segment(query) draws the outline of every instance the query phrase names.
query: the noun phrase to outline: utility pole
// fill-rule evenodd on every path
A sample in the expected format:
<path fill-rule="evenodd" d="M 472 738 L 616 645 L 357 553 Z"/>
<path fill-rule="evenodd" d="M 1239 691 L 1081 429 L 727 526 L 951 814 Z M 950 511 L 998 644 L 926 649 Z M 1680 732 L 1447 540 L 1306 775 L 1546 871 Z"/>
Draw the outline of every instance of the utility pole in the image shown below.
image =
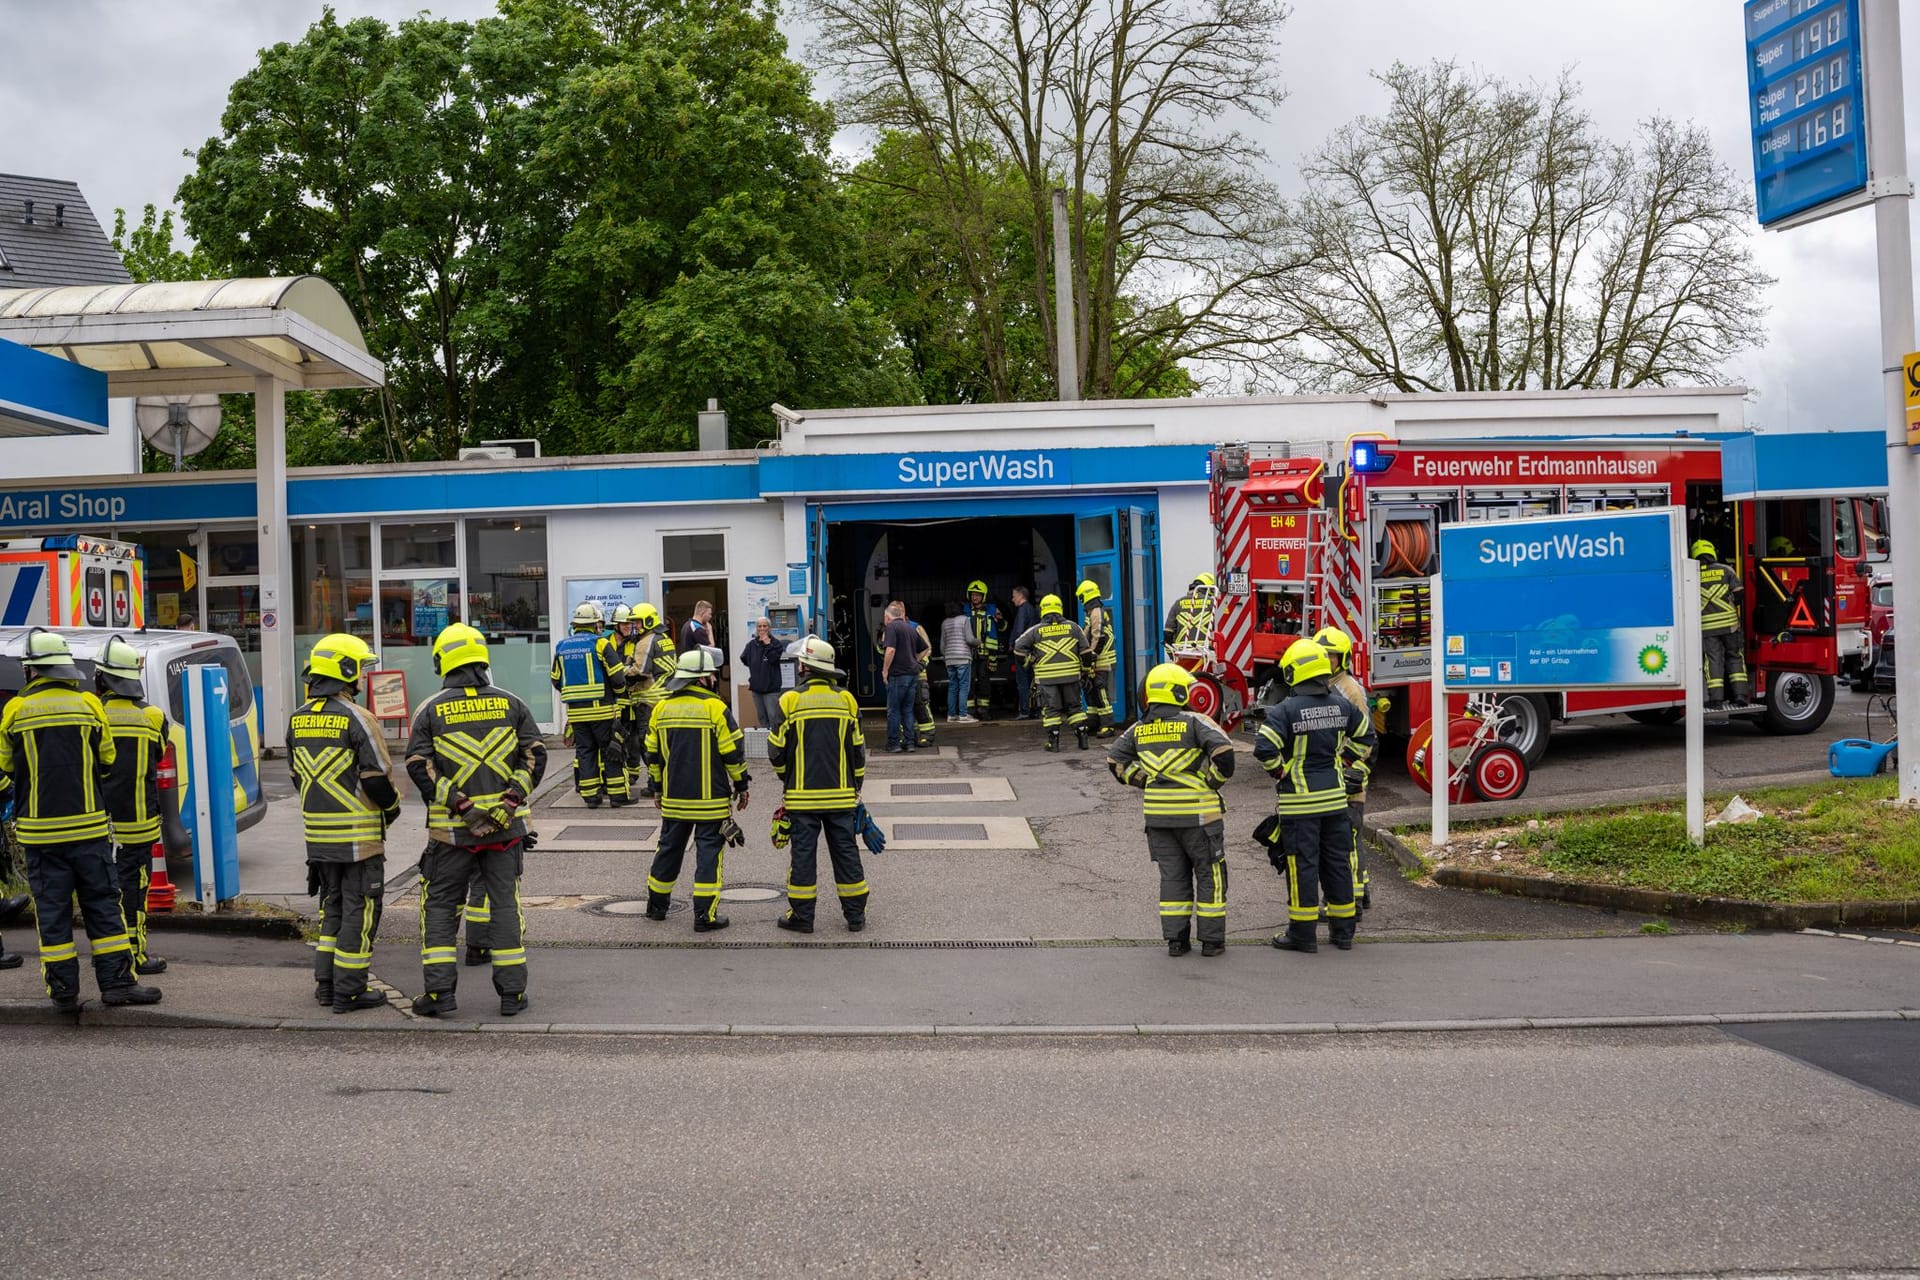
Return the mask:
<path fill-rule="evenodd" d="M 1074 318 L 1074 286 L 1066 191 L 1057 187 L 1052 190 L 1055 304 L 1058 357 L 1057 368 L 1058 392 L 1060 401 L 1076 401 L 1080 399 L 1076 328 Z"/>
<path fill-rule="evenodd" d="M 1905 636 L 1914 638 L 1920 625 L 1920 459 L 1907 441 L 1905 357 L 1915 346 L 1915 311 L 1912 284 L 1913 261 L 1909 213 L 1913 187 L 1908 173 L 1899 0 L 1862 0 L 1870 147 L 1874 171 L 1870 176 L 1876 222 L 1881 339 L 1888 475 L 1888 510 L 1896 626 L 1905 626 Z M 1920 689 L 1920 644 L 1900 639 L 1895 646 L 1895 685 L 1911 694 Z M 1920 803 L 1920 751 L 1899 754 L 1899 799 L 1906 804 Z"/>

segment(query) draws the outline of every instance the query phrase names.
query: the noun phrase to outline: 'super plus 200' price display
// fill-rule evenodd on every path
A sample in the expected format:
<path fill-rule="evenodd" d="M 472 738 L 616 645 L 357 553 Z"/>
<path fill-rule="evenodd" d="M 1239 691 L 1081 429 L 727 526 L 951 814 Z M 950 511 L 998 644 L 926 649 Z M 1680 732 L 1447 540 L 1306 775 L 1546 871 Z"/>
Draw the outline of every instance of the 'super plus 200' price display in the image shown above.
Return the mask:
<path fill-rule="evenodd" d="M 1746 11 L 1756 183 L 1761 222 L 1770 222 L 1810 208 L 1865 186 L 1866 176 L 1858 31 L 1858 0 L 1749 0 Z"/>

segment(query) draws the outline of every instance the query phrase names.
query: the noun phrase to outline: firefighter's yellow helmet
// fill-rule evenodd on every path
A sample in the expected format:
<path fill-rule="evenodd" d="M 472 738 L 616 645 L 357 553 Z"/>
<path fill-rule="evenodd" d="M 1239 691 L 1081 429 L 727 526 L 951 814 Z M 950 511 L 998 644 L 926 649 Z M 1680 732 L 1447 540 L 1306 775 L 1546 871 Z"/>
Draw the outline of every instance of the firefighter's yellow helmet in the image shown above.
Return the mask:
<path fill-rule="evenodd" d="M 1040 604 L 1040 612 L 1043 617 L 1064 615 L 1062 600 L 1056 595 L 1050 594 L 1042 597 Z"/>
<path fill-rule="evenodd" d="M 1076 588 L 1076 596 L 1083 605 L 1088 605 L 1100 603 L 1102 599 L 1102 593 L 1098 585 L 1089 579 L 1081 581 Z"/>
<path fill-rule="evenodd" d="M 641 603 L 633 608 L 633 616 L 643 629 L 650 630 L 658 626 L 661 620 L 657 609 L 649 603 Z"/>
<path fill-rule="evenodd" d="M 490 661 L 489 651 L 482 634 L 472 626 L 462 623 L 454 623 L 443 629 L 435 639 L 432 650 L 432 663 L 435 674 L 445 674 L 472 665 L 488 665 Z"/>
<path fill-rule="evenodd" d="M 1320 645 L 1326 652 L 1333 670 L 1340 671 L 1350 668 L 1354 645 L 1351 639 L 1340 627 L 1328 625 L 1314 634 L 1312 640 Z"/>
<path fill-rule="evenodd" d="M 131 697 L 140 697 L 144 691 L 142 676 L 144 656 L 116 632 L 103 645 L 95 659 L 96 682 L 106 688 Z"/>
<path fill-rule="evenodd" d="M 1717 552 L 1713 543 L 1706 539 L 1699 539 L 1693 542 L 1690 553 L 1690 558 L 1701 559 L 1717 559 Z"/>
<path fill-rule="evenodd" d="M 832 645 L 819 637 L 809 635 L 802 640 L 796 654 L 796 662 L 800 666 L 817 673 L 836 678 L 845 675 L 836 668 L 836 654 Z"/>
<path fill-rule="evenodd" d="M 977 579 L 968 583 L 966 590 L 969 595 L 977 594 L 985 597 L 988 593 L 987 584 L 982 580 Z"/>
<path fill-rule="evenodd" d="M 573 630 L 599 630 L 604 624 L 604 616 L 599 605 L 592 601 L 586 601 L 577 606 L 572 615 L 571 623 Z"/>
<path fill-rule="evenodd" d="M 313 646 L 307 666 L 307 677 L 331 679 L 350 684 L 357 682 L 365 671 L 373 665 L 374 653 L 365 641 L 357 636 L 345 633 L 334 633 L 325 636 Z"/>
<path fill-rule="evenodd" d="M 1162 663 L 1149 670 L 1145 683 L 1145 701 L 1150 705 L 1170 705 L 1183 707 L 1188 704 L 1190 691 L 1196 680 L 1191 672 L 1175 663 Z"/>
<path fill-rule="evenodd" d="M 630 623 L 633 619 L 633 611 L 626 603 L 619 603 L 615 607 L 611 616 L 611 622 L 616 627 Z"/>
<path fill-rule="evenodd" d="M 74 663 L 70 646 L 66 638 L 37 625 L 28 632 L 21 665 L 34 675 L 53 679 L 79 681 L 81 673 Z"/>
<path fill-rule="evenodd" d="M 1301 639 L 1294 642 L 1285 652 L 1280 661 L 1281 672 L 1289 685 L 1297 685 L 1303 681 L 1317 677 L 1326 677 L 1332 675 L 1332 666 L 1327 651 L 1322 645 L 1311 639 Z"/>
<path fill-rule="evenodd" d="M 1194 577 L 1189 585 L 1189 591 L 1209 595 L 1217 592 L 1217 583 L 1214 575 L 1207 572 L 1201 572 Z"/>

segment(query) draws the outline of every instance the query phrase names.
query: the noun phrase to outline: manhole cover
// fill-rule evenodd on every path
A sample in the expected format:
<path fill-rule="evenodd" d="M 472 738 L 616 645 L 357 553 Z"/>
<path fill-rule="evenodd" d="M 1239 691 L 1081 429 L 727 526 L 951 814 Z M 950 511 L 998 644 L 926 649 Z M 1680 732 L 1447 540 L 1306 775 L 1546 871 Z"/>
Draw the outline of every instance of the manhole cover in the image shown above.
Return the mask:
<path fill-rule="evenodd" d="M 972 784 L 967 782 L 925 782 L 919 783 L 895 782 L 890 792 L 894 796 L 928 796 L 953 795 L 972 796 Z"/>
<path fill-rule="evenodd" d="M 766 886 L 748 886 L 724 887 L 719 895 L 723 901 L 738 903 L 764 903 L 784 900 L 785 894 L 782 889 Z"/>
<path fill-rule="evenodd" d="M 975 823 L 919 823 L 895 822 L 892 831 L 893 838 L 900 840 L 949 840 L 986 841 L 988 837 L 986 826 Z"/>
<path fill-rule="evenodd" d="M 586 912 L 598 915 L 625 918 L 644 916 L 647 904 L 647 897 L 621 897 L 600 900 L 583 907 Z M 668 915 L 686 913 L 690 906 L 689 902 L 675 897 L 668 904 Z"/>
<path fill-rule="evenodd" d="M 555 843 L 631 841 L 638 843 L 651 838 L 657 829 L 655 825 L 606 824 L 577 824 L 564 827 L 548 839 Z"/>

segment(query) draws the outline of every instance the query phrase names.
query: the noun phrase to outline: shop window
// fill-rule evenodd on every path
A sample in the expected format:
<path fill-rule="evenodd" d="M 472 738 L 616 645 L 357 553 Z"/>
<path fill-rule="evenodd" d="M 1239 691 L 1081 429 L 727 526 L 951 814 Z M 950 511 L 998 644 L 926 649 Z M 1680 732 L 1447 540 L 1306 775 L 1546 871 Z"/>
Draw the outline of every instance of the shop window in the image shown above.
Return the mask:
<path fill-rule="evenodd" d="M 667 574 L 724 573 L 726 569 L 724 533 L 667 534 L 663 536 L 662 547 L 663 571 Z"/>
<path fill-rule="evenodd" d="M 232 530 L 210 530 L 207 535 L 207 563 L 201 566 L 201 572 L 207 576 L 219 576 L 224 577 L 257 575 L 259 566 L 257 534 L 250 528 Z"/>
<path fill-rule="evenodd" d="M 403 524 L 382 524 L 381 529 L 381 565 L 383 573 L 414 569 L 453 569 L 455 565 L 455 525 L 450 522 Z"/>
<path fill-rule="evenodd" d="M 142 530 L 118 529 L 115 534 L 117 540 L 132 543 L 140 548 L 143 559 L 143 579 L 145 616 L 150 627 L 172 629 L 183 619 L 197 624 L 197 593 L 187 587 L 185 580 L 186 561 L 193 564 L 196 579 L 201 570 L 198 561 L 199 554 L 191 529 Z"/>
<path fill-rule="evenodd" d="M 292 533 L 291 603 L 298 651 L 303 656 L 321 636 L 344 631 L 374 640 L 370 525 L 363 523 L 294 526 Z"/>
<path fill-rule="evenodd" d="M 494 683 L 521 697 L 534 709 L 536 719 L 547 720 L 550 701 L 551 634 L 548 606 L 546 522 L 542 517 L 465 520 L 467 620 L 483 632 L 489 645 Z"/>

